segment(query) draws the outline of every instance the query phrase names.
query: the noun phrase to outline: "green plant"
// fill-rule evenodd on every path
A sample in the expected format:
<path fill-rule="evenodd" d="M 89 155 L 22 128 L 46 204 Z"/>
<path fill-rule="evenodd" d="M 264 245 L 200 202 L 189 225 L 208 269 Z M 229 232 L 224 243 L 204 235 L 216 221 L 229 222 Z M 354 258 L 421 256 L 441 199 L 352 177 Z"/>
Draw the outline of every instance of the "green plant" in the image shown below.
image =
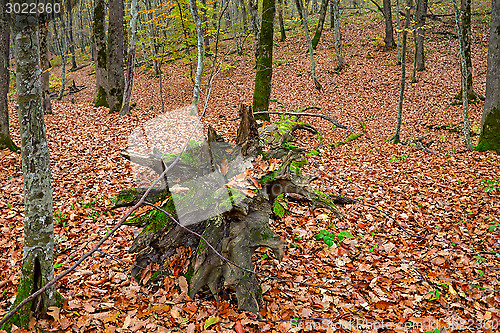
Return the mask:
<path fill-rule="evenodd" d="M 339 232 L 340 233 L 335 234 L 328 230 L 321 230 L 315 235 L 315 239 L 320 240 L 321 240 L 330 247 L 335 243 L 339 243 L 346 239 L 350 238 L 354 238 L 354 236 L 349 232 L 344 230 Z"/>
<path fill-rule="evenodd" d="M 490 224 L 488 228 L 488 232 L 492 232 L 496 230 L 497 227 L 500 227 L 500 223 L 499 223 L 495 221 L 493 221 L 492 224 Z"/>
<path fill-rule="evenodd" d="M 8 209 L 10 209 L 14 206 L 10 203 L 8 203 L 6 204 Z"/>
<path fill-rule="evenodd" d="M 440 333 L 440 329 L 436 328 L 436 329 L 433 330 L 435 331 L 427 331 L 424 333 Z"/>
<path fill-rule="evenodd" d="M 431 301 L 437 300 L 439 299 L 441 294 L 439 290 L 439 289 L 435 288 L 437 289 L 432 290 L 427 293 L 426 294 L 426 295 L 430 294 L 434 295 L 428 300 Z"/>
<path fill-rule="evenodd" d="M 300 249 L 300 245 L 298 243 L 294 242 L 290 244 L 291 249 L 292 248 L 295 248 Z"/>
<path fill-rule="evenodd" d="M 63 226 L 63 228 L 66 224 L 66 218 L 65 214 L 64 214 L 58 209 L 57 208 L 54 212 L 54 218 L 57 224 L 59 224 Z"/>
<path fill-rule="evenodd" d="M 486 261 L 486 259 L 479 254 L 475 256 L 476 262 L 478 263 L 482 263 Z"/>
<path fill-rule="evenodd" d="M 287 207 L 288 208 L 286 201 L 284 199 L 284 194 L 279 194 L 281 195 L 277 196 L 273 203 L 273 210 L 274 214 L 280 218 L 283 218 L 287 211 L 288 211 Z"/>
<path fill-rule="evenodd" d="M 492 192 L 497 191 L 495 192 L 500 192 L 500 177 L 495 177 L 494 179 L 484 180 L 479 181 L 479 183 L 483 185 L 483 192 Z"/>
<path fill-rule="evenodd" d="M 408 155 L 403 155 L 399 156 L 392 156 L 390 160 L 391 162 L 398 161 L 406 161 L 408 159 Z"/>

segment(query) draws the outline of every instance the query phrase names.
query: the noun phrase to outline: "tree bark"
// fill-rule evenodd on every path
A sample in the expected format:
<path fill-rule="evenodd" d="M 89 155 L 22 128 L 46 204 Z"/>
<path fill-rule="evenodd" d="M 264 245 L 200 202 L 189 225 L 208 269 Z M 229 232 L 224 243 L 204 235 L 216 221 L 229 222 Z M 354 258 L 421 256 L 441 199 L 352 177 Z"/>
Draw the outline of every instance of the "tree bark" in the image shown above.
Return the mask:
<path fill-rule="evenodd" d="M 385 22 L 385 34 L 384 43 L 385 41 L 384 49 L 385 51 L 393 49 L 395 45 L 393 34 L 392 14 L 391 9 L 391 1 L 389 0 L 383 0 L 383 11 Z"/>
<path fill-rule="evenodd" d="M 411 19 L 410 14 L 412 6 L 412 0 L 407 0 L 406 8 L 405 13 L 405 18 L 403 34 L 402 39 L 402 46 L 401 69 L 401 76 L 400 91 L 398 101 L 398 107 L 397 120 L 396 131 L 393 138 L 395 144 L 400 142 L 400 135 L 402 119 L 403 105 L 404 94 L 406 74 L 406 69 L 405 65 L 406 61 L 406 57 L 407 37 L 409 25 Z"/>
<path fill-rule="evenodd" d="M 41 76 L 42 102 L 43 108 L 45 114 L 52 114 L 52 110 L 50 97 L 49 84 L 51 64 L 50 63 L 48 49 L 47 45 L 48 41 L 48 24 L 47 15 L 41 12 L 38 19 L 39 34 L 40 44 L 40 60 L 42 73 Z"/>
<path fill-rule="evenodd" d="M 311 69 L 313 81 L 315 86 L 317 90 L 321 90 L 321 85 L 318 80 L 317 78 L 315 64 L 314 56 L 314 52 L 312 44 L 309 33 L 307 12 L 302 1 L 303 0 L 295 0 L 298 11 L 302 12 L 302 21 L 305 35 L 308 46 L 310 59 L 311 63 Z"/>
<path fill-rule="evenodd" d="M 427 9 L 428 0 L 417 0 L 416 17 L 415 42 L 415 71 L 421 71 L 425 70 L 424 44 L 425 28 L 425 17 Z"/>
<path fill-rule="evenodd" d="M 195 0 L 190 0 L 190 10 L 194 20 L 196 28 L 197 36 L 198 56 L 198 60 L 196 73 L 194 82 L 193 93 L 192 106 L 191 111 L 191 115 L 197 115 L 198 105 L 199 105 L 201 81 L 204 65 L 204 54 L 205 56 L 203 30 L 201 20 L 198 12 L 198 8 Z"/>
<path fill-rule="evenodd" d="M 329 0 L 322 0 L 321 8 L 320 10 L 320 14 L 316 31 L 312 41 L 312 46 L 315 51 L 319 42 L 322 32 L 324 25 L 324 23 L 326 16 L 328 5 Z"/>
<path fill-rule="evenodd" d="M 262 10 L 262 16 L 261 27 L 259 37 L 259 42 L 257 50 L 257 57 L 256 74 L 253 98 L 253 109 L 255 112 L 268 110 L 271 91 L 272 70 L 273 48 L 273 33 L 274 27 L 273 23 L 275 14 L 275 0 L 264 0 Z M 270 120 L 268 115 L 261 118 L 263 119 Z"/>
<path fill-rule="evenodd" d="M 56 46 L 61 57 L 62 64 L 61 75 L 61 84 L 57 98 L 59 100 L 61 100 L 63 96 L 65 88 L 66 72 L 66 65 L 67 61 L 66 56 L 67 44 L 65 39 L 64 26 L 62 17 L 60 17 L 62 31 L 61 35 L 59 35 L 57 26 L 55 18 L 53 24 L 55 36 L 55 40 Z"/>
<path fill-rule="evenodd" d="M 0 149 L 9 149 L 16 152 L 19 148 L 14 143 L 11 138 L 9 128 L 8 97 L 10 75 L 9 71 L 10 49 L 10 38 L 9 17 L 4 10 L 0 10 Z M 0 0 L 0 6 L 4 9 L 8 0 Z"/>
<path fill-rule="evenodd" d="M 125 88 L 124 92 L 124 96 L 122 108 L 119 115 L 126 115 L 130 113 L 130 104 L 134 78 L 135 68 L 136 47 L 137 39 L 137 29 L 138 13 L 137 0 L 132 0 L 131 2 L 130 13 L 131 17 L 130 24 L 130 37 L 128 49 L 127 74 L 127 79 Z"/>
<path fill-rule="evenodd" d="M 210 127 L 207 142 L 196 147 L 190 146 L 183 154 L 180 161 L 166 175 L 178 184 L 159 192 L 151 193 L 148 202 L 161 202 L 161 210 L 152 210 L 130 220 L 125 223 L 143 228 L 141 232 L 135 239 L 129 252 L 138 252 L 132 272 L 133 276 L 140 277 L 144 267 L 151 267 L 155 270 L 171 267 L 169 263 L 183 247 L 189 259 L 183 268 L 167 274 L 192 273 L 189 283 L 189 295 L 192 299 L 203 286 L 207 286 L 216 298 L 222 288 L 234 289 L 239 309 L 258 313 L 263 301 L 258 278 L 253 271 L 252 257 L 259 246 L 271 247 L 276 258 L 282 260 L 284 252 L 284 244 L 269 226 L 269 219 L 272 213 L 281 218 L 285 212 L 279 198 L 286 193 L 293 193 L 303 200 L 311 203 L 312 209 L 327 208 L 341 220 L 343 215 L 336 206 L 333 198 L 312 188 L 310 184 L 317 177 L 303 174 L 300 168 L 308 162 L 301 148 L 287 148 L 287 143 L 296 141 L 295 130 L 305 130 L 315 134 L 319 134 L 312 126 L 298 122 L 298 115 L 278 123 L 271 124 L 259 131 L 250 107 L 241 106 L 240 111 L 241 120 L 237 136 L 237 145 L 227 143 Z M 152 167 L 158 174 L 177 157 L 174 153 L 167 158 L 160 153 L 133 159 L 131 161 Z M 117 199 L 119 206 L 133 206 L 144 189 L 133 189 L 120 192 Z M 268 174 L 255 176 L 250 161 L 265 156 L 260 163 L 267 165 Z M 180 194 L 175 187 L 181 185 L 188 191 Z M 248 181 L 244 176 L 249 173 L 258 183 Z M 264 153 L 259 145 L 262 139 L 267 143 Z M 271 171 L 271 162 L 267 159 L 280 160 Z M 208 212 L 203 219 L 199 219 L 200 211 Z M 281 209 L 281 213 L 276 209 L 278 205 Z"/>
<path fill-rule="evenodd" d="M 123 97 L 125 82 L 123 67 L 123 42 L 124 38 L 123 19 L 123 0 L 109 0 L 109 16 L 108 39 L 108 57 L 107 61 L 108 77 L 108 102 L 110 112 L 120 112 L 123 101 Z"/>
<path fill-rule="evenodd" d="M 105 21 L 106 13 L 105 0 L 95 0 L 94 15 L 93 37 L 95 48 L 95 57 L 94 62 L 95 66 L 96 88 L 94 103 L 94 107 L 102 106 L 109 107 L 107 96 L 108 86 L 107 60 L 108 54 L 106 44 Z"/>
<path fill-rule="evenodd" d="M 334 22 L 334 26 L 335 49 L 337 60 L 337 70 L 339 71 L 343 69 L 344 65 L 342 46 L 342 38 L 340 26 L 339 0 L 332 0 L 332 7 Z"/>
<path fill-rule="evenodd" d="M 54 277 L 53 262 L 53 223 L 52 190 L 50 180 L 50 172 L 49 153 L 46 138 L 41 96 L 39 45 L 36 14 L 14 14 L 13 30 L 15 37 L 15 47 L 17 95 L 18 110 L 22 147 L 21 151 L 24 188 L 24 242 L 23 259 L 21 269 L 21 277 L 14 306 L 19 303 L 28 296 L 42 287 Z M 15 325 L 27 328 L 31 315 L 40 318 L 46 313 L 48 307 L 58 304 L 58 294 L 53 286 L 33 301 L 27 303 L 22 309 L 18 311 L 6 325 Z M 28 0 L 28 3 L 35 3 L 34 0 Z"/>
<path fill-rule="evenodd" d="M 280 41 L 282 42 L 286 40 L 286 34 L 284 25 L 283 12 L 284 7 L 283 6 L 283 0 L 278 0 L 278 15 L 280 27 L 280 35 L 281 33 Z"/>
<path fill-rule="evenodd" d="M 492 0 L 492 10 L 490 28 L 488 55 L 487 73 L 486 82 L 486 98 L 482 117 L 480 138 L 476 150 L 481 151 L 486 151 L 488 150 L 495 151 L 500 154 L 500 0 Z"/>
<path fill-rule="evenodd" d="M 465 41 L 463 31 L 460 26 L 459 9 L 456 0 L 452 0 L 455 12 L 455 18 L 458 36 L 459 44 L 460 55 L 461 73 L 461 90 L 463 109 L 463 117 L 464 125 L 463 129 L 465 145 L 466 145 L 467 149 L 472 150 L 472 145 L 470 139 L 470 131 L 468 109 L 468 86 L 468 75 L 466 55 L 465 48 Z"/>
<path fill-rule="evenodd" d="M 473 89 L 473 75 L 472 71 L 471 48 L 471 0 L 461 0 L 461 29 L 463 38 L 464 56 L 465 56 L 467 85 L 467 93 L 469 100 L 473 101 L 476 99 L 476 95 Z"/>
<path fill-rule="evenodd" d="M 78 67 L 76 62 L 75 47 L 75 43 L 73 33 L 73 25 L 72 6 L 72 2 L 67 0 L 66 5 L 66 12 L 68 25 L 67 30 L 67 35 L 68 47 L 71 54 L 71 67 L 70 71 L 74 71 Z"/>
<path fill-rule="evenodd" d="M 399 65 L 401 62 L 401 41 L 400 34 L 401 28 L 400 17 L 399 4 L 399 0 L 396 0 L 396 14 L 397 30 L 396 28 L 397 41 L 396 45 L 397 49 L 397 61 Z"/>

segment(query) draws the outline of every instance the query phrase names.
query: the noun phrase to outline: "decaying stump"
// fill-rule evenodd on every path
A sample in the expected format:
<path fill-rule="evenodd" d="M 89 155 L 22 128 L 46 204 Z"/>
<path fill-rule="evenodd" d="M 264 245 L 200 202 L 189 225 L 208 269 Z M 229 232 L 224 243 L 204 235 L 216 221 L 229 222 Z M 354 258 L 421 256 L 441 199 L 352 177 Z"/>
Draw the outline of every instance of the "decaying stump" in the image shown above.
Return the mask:
<path fill-rule="evenodd" d="M 148 196 L 147 201 L 161 207 L 189 229 L 201 234 L 221 254 L 231 262 L 224 261 L 202 240 L 179 226 L 165 214 L 155 209 L 144 209 L 125 224 L 143 227 L 142 231 L 133 242 L 129 252 L 138 252 L 132 273 L 139 278 L 145 267 L 157 267 L 158 271 L 170 270 L 172 258 L 179 255 L 179 248 L 191 249 L 190 255 L 182 272 L 189 282 L 189 294 L 191 298 L 206 285 L 216 298 L 221 288 L 234 289 L 239 309 L 257 313 L 262 304 L 261 288 L 256 275 L 234 266 L 230 262 L 253 271 L 252 256 L 258 247 L 269 247 L 280 261 L 284 254 L 284 243 L 269 225 L 271 213 L 276 212 L 274 203 L 284 193 L 295 193 L 312 204 L 314 208 L 319 207 L 330 209 L 339 219 L 344 217 L 335 204 L 346 203 L 339 199 L 325 194 L 312 188 L 310 184 L 316 177 L 302 174 L 301 167 L 308 163 L 303 150 L 294 145 L 294 133 L 301 129 L 317 135 L 321 139 L 318 131 L 310 125 L 297 122 L 299 116 L 290 116 L 259 130 L 250 107 L 242 106 L 240 110 L 241 121 L 236 144 L 227 143 L 210 127 L 207 142 L 191 145 L 181 156 L 178 163 L 165 175 L 165 188 L 155 188 Z M 124 151 L 121 155 L 135 163 L 148 167 L 160 175 L 178 154 L 165 154 L 155 149 L 151 155 L 143 155 Z M 120 191 L 114 207 L 134 205 L 146 190 L 139 188 Z"/>

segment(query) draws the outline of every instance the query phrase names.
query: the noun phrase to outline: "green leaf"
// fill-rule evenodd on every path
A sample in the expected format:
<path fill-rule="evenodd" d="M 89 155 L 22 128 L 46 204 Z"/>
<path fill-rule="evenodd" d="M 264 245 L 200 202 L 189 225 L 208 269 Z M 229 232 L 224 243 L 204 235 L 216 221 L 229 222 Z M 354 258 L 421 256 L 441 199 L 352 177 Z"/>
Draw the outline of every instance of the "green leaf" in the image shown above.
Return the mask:
<path fill-rule="evenodd" d="M 488 231 L 490 232 L 492 232 L 496 229 L 496 225 L 491 225 L 488 227 Z"/>
<path fill-rule="evenodd" d="M 58 268 L 63 266 L 63 264 L 61 263 L 55 263 L 53 266 L 53 268 Z"/>
<path fill-rule="evenodd" d="M 204 325 L 204 329 L 206 330 L 211 326 L 218 323 L 219 321 L 219 317 L 217 316 L 213 317 L 211 317 L 206 320 Z"/>

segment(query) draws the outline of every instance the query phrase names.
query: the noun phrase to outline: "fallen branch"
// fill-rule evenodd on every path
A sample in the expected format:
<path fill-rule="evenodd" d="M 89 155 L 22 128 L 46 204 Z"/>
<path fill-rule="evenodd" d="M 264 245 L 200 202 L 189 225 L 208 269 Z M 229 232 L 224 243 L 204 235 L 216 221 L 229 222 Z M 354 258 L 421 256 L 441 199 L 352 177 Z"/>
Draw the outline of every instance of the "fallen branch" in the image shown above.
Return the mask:
<path fill-rule="evenodd" d="M 347 126 L 339 123 L 339 122 L 332 117 L 321 114 L 308 113 L 304 112 L 289 112 L 267 111 L 262 111 L 260 112 L 254 112 L 254 115 L 267 114 L 275 114 L 288 115 L 300 117 L 301 116 L 318 117 L 329 121 L 335 125 L 337 127 L 345 129 L 347 128 Z M 308 107 L 308 109 L 317 109 L 319 110 L 321 108 L 315 107 Z"/>

